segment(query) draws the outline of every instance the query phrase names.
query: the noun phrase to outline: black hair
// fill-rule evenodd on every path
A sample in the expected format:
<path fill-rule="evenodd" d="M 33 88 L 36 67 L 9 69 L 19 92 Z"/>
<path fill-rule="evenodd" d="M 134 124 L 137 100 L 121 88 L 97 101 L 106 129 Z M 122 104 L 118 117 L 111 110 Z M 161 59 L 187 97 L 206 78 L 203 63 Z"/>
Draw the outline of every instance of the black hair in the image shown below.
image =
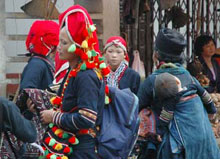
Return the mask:
<path fill-rule="evenodd" d="M 196 57 L 197 56 L 201 56 L 201 55 L 203 51 L 203 47 L 209 43 L 211 41 L 213 41 L 216 47 L 216 43 L 215 40 L 211 37 L 213 36 L 205 35 L 201 35 L 197 37 L 195 41 L 194 48 Z"/>

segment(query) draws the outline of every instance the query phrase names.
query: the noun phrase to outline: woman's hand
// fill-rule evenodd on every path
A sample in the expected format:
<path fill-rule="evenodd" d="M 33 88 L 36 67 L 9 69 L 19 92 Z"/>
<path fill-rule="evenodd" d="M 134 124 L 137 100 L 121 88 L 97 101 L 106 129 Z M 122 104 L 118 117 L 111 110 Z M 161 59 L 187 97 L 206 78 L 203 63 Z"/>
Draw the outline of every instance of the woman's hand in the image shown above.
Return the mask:
<path fill-rule="evenodd" d="M 30 98 L 28 98 L 26 103 L 27 105 L 28 110 L 33 113 L 37 112 L 36 111 L 35 106 L 33 102 Z"/>
<path fill-rule="evenodd" d="M 51 123 L 53 120 L 53 116 L 55 112 L 55 111 L 51 109 L 52 110 L 45 110 L 40 112 L 41 117 L 41 121 L 45 124 Z"/>

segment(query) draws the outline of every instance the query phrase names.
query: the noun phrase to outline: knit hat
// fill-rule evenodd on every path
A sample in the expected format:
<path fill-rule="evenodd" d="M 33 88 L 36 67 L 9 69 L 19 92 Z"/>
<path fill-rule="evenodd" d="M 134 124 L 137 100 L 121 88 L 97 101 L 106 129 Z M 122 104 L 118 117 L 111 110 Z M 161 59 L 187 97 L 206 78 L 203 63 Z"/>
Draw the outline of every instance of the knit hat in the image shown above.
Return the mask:
<path fill-rule="evenodd" d="M 174 76 L 169 73 L 162 73 L 156 76 L 154 87 L 155 89 L 155 95 L 161 99 L 163 100 L 169 98 L 174 97 L 178 92 L 178 87 L 175 76 Z"/>
<path fill-rule="evenodd" d="M 122 37 L 118 36 L 113 36 L 109 38 L 106 43 L 104 47 L 104 51 L 106 51 L 108 47 L 112 46 L 113 45 L 118 46 L 124 50 L 126 58 L 125 56 L 125 60 L 129 61 L 129 59 L 127 51 L 127 44 L 126 42 Z"/>
<path fill-rule="evenodd" d="M 180 57 L 184 50 L 187 44 L 185 39 L 183 35 L 182 35 L 178 32 L 175 30 L 173 30 L 168 28 L 164 28 L 160 30 L 156 38 L 155 45 L 155 49 L 160 55 L 165 56 L 177 58 Z"/>
<path fill-rule="evenodd" d="M 38 20 L 34 22 L 31 27 L 26 40 L 26 47 L 29 52 L 41 55 L 46 56 L 54 49 L 55 49 L 59 42 L 59 26 L 56 22 L 47 20 Z"/>

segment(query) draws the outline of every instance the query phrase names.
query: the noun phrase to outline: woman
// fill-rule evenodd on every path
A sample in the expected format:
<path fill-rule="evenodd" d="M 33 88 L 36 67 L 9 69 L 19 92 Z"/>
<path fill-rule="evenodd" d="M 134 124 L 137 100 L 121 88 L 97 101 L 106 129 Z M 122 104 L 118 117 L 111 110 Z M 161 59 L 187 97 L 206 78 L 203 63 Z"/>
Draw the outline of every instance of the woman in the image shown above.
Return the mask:
<path fill-rule="evenodd" d="M 140 84 L 140 78 L 139 74 L 130 68 L 129 69 L 128 64 L 129 60 L 127 50 L 127 45 L 125 41 L 122 37 L 118 36 L 111 36 L 107 41 L 104 48 L 104 53 L 107 63 L 110 67 L 111 71 L 108 77 L 105 79 L 108 85 L 111 86 L 116 87 L 120 89 L 129 88 L 133 93 L 137 94 L 138 89 Z"/>
<path fill-rule="evenodd" d="M 50 57 L 51 55 L 55 54 L 59 39 L 58 40 L 59 32 L 59 27 L 57 23 L 52 21 L 44 20 L 36 20 L 32 25 L 26 40 L 26 46 L 31 55 L 31 57 L 28 62 L 23 71 L 21 77 L 20 87 L 20 91 L 26 88 L 36 88 L 44 90 L 48 87 L 48 85 L 52 83 L 54 74 L 54 70 L 53 61 Z"/>
<path fill-rule="evenodd" d="M 49 127 L 51 128 L 45 136 L 43 145 L 45 150 L 45 158 L 61 158 L 78 159 L 98 159 L 97 155 L 95 152 L 95 141 L 94 134 L 95 124 L 97 124 L 97 115 L 104 104 L 104 100 L 108 98 L 105 94 L 105 89 L 102 76 L 106 76 L 109 72 L 102 58 L 98 56 L 98 40 L 96 34 L 96 29 L 89 15 L 85 9 L 78 5 L 76 5 L 71 7 L 59 16 L 60 30 L 58 50 L 61 60 L 68 60 L 70 68 L 62 83 L 57 97 L 52 99 L 51 102 L 55 106 L 53 110 L 46 110 L 41 112 L 42 121 L 47 124 L 50 123 Z"/>
<path fill-rule="evenodd" d="M 203 71 L 202 69 L 203 74 L 207 76 L 210 81 L 209 84 L 210 85 L 206 88 L 209 93 L 218 92 L 220 92 L 220 68 L 217 62 L 213 57 L 214 54 L 215 56 L 216 49 L 216 45 L 214 40 L 211 36 L 205 35 L 200 35 L 200 36 L 196 38 L 195 44 L 194 46 L 196 57 L 197 55 L 203 67 Z"/>

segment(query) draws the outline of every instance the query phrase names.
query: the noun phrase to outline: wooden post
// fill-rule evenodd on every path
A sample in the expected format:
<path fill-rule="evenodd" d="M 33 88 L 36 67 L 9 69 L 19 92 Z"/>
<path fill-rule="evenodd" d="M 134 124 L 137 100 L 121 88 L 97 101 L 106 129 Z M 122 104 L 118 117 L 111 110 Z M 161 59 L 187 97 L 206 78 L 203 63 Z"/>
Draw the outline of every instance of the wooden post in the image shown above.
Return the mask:
<path fill-rule="evenodd" d="M 120 21 L 119 4 L 119 0 L 103 0 L 103 17 L 106 17 L 104 18 L 103 19 L 103 29 L 104 27 L 103 37 L 104 43 L 105 43 L 107 39 L 111 36 L 118 35 L 120 35 Z"/>

